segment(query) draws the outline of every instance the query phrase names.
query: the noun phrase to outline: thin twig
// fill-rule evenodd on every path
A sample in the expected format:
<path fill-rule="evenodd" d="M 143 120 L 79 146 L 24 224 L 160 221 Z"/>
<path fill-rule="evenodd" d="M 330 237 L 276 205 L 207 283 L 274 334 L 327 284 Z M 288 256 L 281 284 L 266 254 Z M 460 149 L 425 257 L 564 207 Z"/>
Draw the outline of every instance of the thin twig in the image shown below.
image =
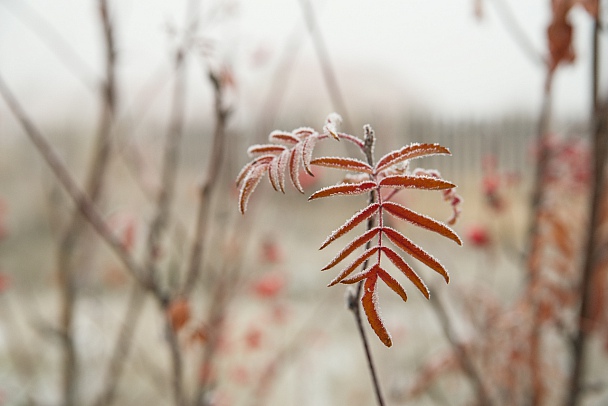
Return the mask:
<path fill-rule="evenodd" d="M 463 370 L 471 382 L 477 395 L 480 404 L 484 405 L 490 405 L 494 404 L 487 387 L 464 346 L 457 337 L 446 311 L 438 297 L 430 301 L 440 322 L 441 327 L 445 337 L 451 345 L 454 352 Z"/>
<path fill-rule="evenodd" d="M 601 104 L 599 100 L 599 81 L 600 57 L 599 52 L 600 33 L 602 25 L 601 14 L 601 2 L 597 1 L 598 13 L 594 23 L 592 46 L 592 84 L 591 95 L 592 99 L 593 149 L 592 195 L 590 201 L 588 229 L 581 280 L 580 291 L 581 303 L 576 334 L 572 343 L 572 363 L 569 387 L 569 395 L 566 405 L 571 406 L 578 406 L 581 401 L 582 388 L 584 381 L 585 359 L 585 352 L 589 330 L 589 310 L 592 305 L 591 300 L 593 277 L 596 265 L 597 247 L 600 241 L 599 232 L 601 221 L 602 201 L 604 197 L 605 166 L 608 158 L 608 100 Z"/>
<path fill-rule="evenodd" d="M 75 210 L 71 217 L 69 224 L 62 236 L 59 244 L 56 273 L 59 277 L 60 297 L 60 327 L 64 337 L 62 341 L 64 348 L 63 375 L 63 393 L 65 404 L 70 406 L 78 403 L 78 359 L 73 337 L 73 322 L 76 309 L 76 286 L 74 278 L 76 250 L 81 247 L 81 257 L 86 257 L 89 251 L 82 243 L 85 230 L 85 221 L 80 215 L 79 211 Z M 103 182 L 109 161 L 110 153 L 110 136 L 113 117 L 116 105 L 115 90 L 115 48 L 113 30 L 108 11 L 107 0 L 99 0 L 99 14 L 102 28 L 106 55 L 106 79 L 100 96 L 101 100 L 101 110 L 98 130 L 93 148 L 93 155 L 88 172 L 84 189 L 86 194 L 93 204 L 97 204 L 102 193 Z"/>
<path fill-rule="evenodd" d="M 492 0 L 492 1 L 505 28 L 510 34 L 515 42 L 517 43 L 522 51 L 534 65 L 541 66 L 545 66 L 547 63 L 545 59 L 538 50 L 537 51 L 529 38 L 519 23 L 513 12 L 505 0 Z"/>
<path fill-rule="evenodd" d="M 217 73 L 209 72 L 209 79 L 213 86 L 215 98 L 214 108 L 216 121 L 212 144 L 210 151 L 208 169 L 203 182 L 199 190 L 199 202 L 195 229 L 188 270 L 183 289 L 183 295 L 189 295 L 199 278 L 206 232 L 209 228 L 208 223 L 208 219 L 211 205 L 210 205 L 212 194 L 218 182 L 218 176 L 222 165 L 226 140 L 226 123 L 230 113 L 229 109 L 224 106 L 224 89 L 220 78 Z"/>
<path fill-rule="evenodd" d="M 338 111 L 343 118 L 346 132 L 351 133 L 353 123 L 348 112 L 347 106 L 341 91 L 335 70 L 331 62 L 330 55 L 323 37 L 312 5 L 309 0 L 299 0 L 309 32 L 311 36 L 322 70 L 324 79 L 332 102 L 336 111 Z"/>
<path fill-rule="evenodd" d="M 60 62 L 81 81 L 84 86 L 93 93 L 97 93 L 99 84 L 102 81 L 94 75 L 94 71 L 74 49 L 60 33 L 43 15 L 39 13 L 24 0 L 18 1 L 2 1 L 0 4 L 12 13 L 15 17 L 23 22 L 57 57 Z"/>
<path fill-rule="evenodd" d="M 55 150 L 43 135 L 34 125 L 0 75 L 0 93 L 14 115 L 22 126 L 25 132 L 68 194 L 80 212 L 111 249 L 135 279 L 147 289 L 151 289 L 150 284 L 142 277 L 143 273 L 140 266 L 136 262 L 120 240 L 109 227 L 98 210 L 89 198 L 79 186 Z"/>
<path fill-rule="evenodd" d="M 106 406 L 112 404 L 115 398 L 118 384 L 120 381 L 124 369 L 125 361 L 128 357 L 130 350 L 134 333 L 136 329 L 145 300 L 145 292 L 136 282 L 132 288 L 126 308 L 126 314 L 122 323 L 122 327 L 119 332 L 109 363 L 107 367 L 101 393 L 93 403 L 96 406 Z"/>

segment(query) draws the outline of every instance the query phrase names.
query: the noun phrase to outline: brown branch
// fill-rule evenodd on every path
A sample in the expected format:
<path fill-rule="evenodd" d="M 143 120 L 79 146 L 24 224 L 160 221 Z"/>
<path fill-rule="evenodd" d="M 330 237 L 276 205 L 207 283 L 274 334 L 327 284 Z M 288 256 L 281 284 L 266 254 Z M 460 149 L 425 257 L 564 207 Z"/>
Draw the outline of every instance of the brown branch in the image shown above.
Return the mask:
<path fill-rule="evenodd" d="M 64 352 L 63 371 L 63 393 L 65 405 L 70 406 L 78 403 L 78 359 L 73 337 L 73 326 L 76 307 L 76 282 L 74 273 L 78 266 L 76 262 L 76 251 L 80 248 L 81 258 L 85 258 L 90 253 L 90 249 L 83 245 L 86 221 L 80 216 L 79 210 L 75 210 L 65 231 L 62 236 L 59 244 L 56 273 L 59 277 L 60 301 L 60 326 L 63 337 Z M 115 92 L 115 47 L 113 30 L 108 11 L 107 0 L 99 0 L 99 12 L 106 53 L 106 77 L 101 96 L 101 108 L 100 121 L 93 149 L 93 155 L 88 172 L 84 189 L 92 204 L 97 204 L 102 193 L 104 179 L 108 166 L 110 154 L 110 137 L 113 117 L 116 105 Z"/>
<path fill-rule="evenodd" d="M 186 85 L 184 60 L 186 51 L 181 47 L 175 52 L 174 63 L 175 74 L 169 127 L 167 133 L 163 159 L 160 190 L 157 198 L 155 215 L 151 222 L 147 242 L 147 257 L 145 265 L 150 279 L 155 286 L 157 275 L 156 263 L 161 250 L 161 240 L 169 221 L 171 205 L 175 194 L 175 187 L 180 146 L 183 132 L 183 125 L 185 105 L 185 91 Z"/>
<path fill-rule="evenodd" d="M 494 403 L 490 395 L 489 391 L 480 374 L 474 364 L 465 347 L 457 337 L 446 311 L 438 297 L 435 297 L 431 302 L 432 306 L 439 320 L 444 335 L 450 344 L 463 370 L 469 379 L 474 389 L 480 404 L 485 405 L 493 405 Z"/>
<path fill-rule="evenodd" d="M 210 151 L 208 169 L 204 180 L 199 190 L 199 202 L 195 229 L 188 270 L 183 289 L 183 295 L 189 295 L 199 278 L 206 232 L 208 229 L 208 219 L 210 212 L 210 203 L 212 195 L 216 185 L 223 160 L 225 146 L 226 130 L 226 123 L 229 116 L 230 112 L 224 105 L 224 91 L 221 79 L 217 74 L 210 72 L 209 79 L 213 86 L 215 98 L 214 108 L 216 121 L 212 144 Z"/>
<path fill-rule="evenodd" d="M 495 6 L 499 16 L 506 30 L 512 37 L 514 41 L 533 64 L 538 65 L 545 66 L 547 62 L 540 52 L 536 50 L 532 42 L 528 37 L 522 28 L 517 19 L 505 0 L 493 0 L 492 2 Z"/>
<path fill-rule="evenodd" d="M 15 17 L 23 22 L 38 38 L 43 43 L 54 53 L 59 61 L 80 80 L 85 87 L 92 92 L 96 93 L 98 89 L 98 85 L 101 81 L 94 73 L 92 69 L 74 49 L 55 27 L 41 14 L 39 13 L 24 0 L 17 1 L 19 2 L 7 1 L 0 2 L 0 4 L 12 13 Z"/>
<path fill-rule="evenodd" d="M 101 393 L 93 403 L 96 406 L 104 406 L 112 404 L 115 398 L 118 384 L 121 378 L 124 367 L 125 361 L 128 357 L 132 343 L 132 339 L 136 329 L 145 300 L 145 292 L 136 282 L 132 289 L 126 308 L 126 313 L 109 362 L 106 370 Z"/>
<path fill-rule="evenodd" d="M 602 24 L 601 17 L 601 2 L 598 1 L 598 13 L 594 23 L 592 46 L 592 84 L 591 95 L 592 99 L 593 149 L 592 195 L 590 201 L 588 229 L 584 260 L 583 264 L 580 289 L 581 304 L 578 319 L 578 323 L 576 335 L 572 343 L 572 363 L 569 387 L 569 395 L 566 405 L 575 406 L 580 404 L 585 370 L 585 352 L 589 330 L 589 310 L 592 305 L 591 300 L 593 277 L 596 261 L 597 247 L 600 240 L 599 231 L 604 182 L 605 178 L 605 168 L 608 152 L 608 100 L 600 105 L 599 98 L 599 70 L 600 66 L 599 43 Z"/>
<path fill-rule="evenodd" d="M 335 70 L 331 63 L 330 55 L 323 37 L 321 33 L 313 7 L 309 0 L 299 0 L 307 27 L 312 38 L 314 47 L 320 62 L 324 80 L 334 107 L 344 119 L 345 128 L 346 132 L 351 133 L 352 128 L 352 124 L 344 98 L 341 91 Z"/>
<path fill-rule="evenodd" d="M 90 199 L 78 185 L 57 153 L 29 118 L 0 75 L 0 93 L 12 112 L 23 128 L 29 138 L 50 168 L 53 173 L 73 201 L 80 212 L 102 239 L 111 249 L 125 267 L 139 283 L 147 289 L 151 289 L 151 285 L 143 278 L 143 273 L 141 268 L 125 248 L 120 240 L 108 226 L 100 213 Z"/>

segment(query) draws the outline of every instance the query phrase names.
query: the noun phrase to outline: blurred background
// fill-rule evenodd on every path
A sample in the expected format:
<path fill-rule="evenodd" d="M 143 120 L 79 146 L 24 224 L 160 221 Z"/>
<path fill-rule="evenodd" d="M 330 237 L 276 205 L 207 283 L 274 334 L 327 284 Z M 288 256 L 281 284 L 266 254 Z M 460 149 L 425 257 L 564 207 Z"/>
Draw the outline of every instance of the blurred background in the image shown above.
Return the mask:
<path fill-rule="evenodd" d="M 463 198 L 461 217 L 454 227 L 464 241 L 463 248 L 417 227 L 406 226 L 403 231 L 442 261 L 453 277 L 447 287 L 428 269 L 420 271 L 442 308 L 428 302 L 409 285 L 410 300 L 405 304 L 387 290 L 381 290 L 381 307 L 395 345 L 388 350 L 368 331 L 388 404 L 461 405 L 479 398 L 479 377 L 459 365 L 458 348 L 467 347 L 479 370 L 502 383 L 493 404 L 556 404 L 566 389 L 530 385 L 483 369 L 512 363 L 517 351 L 483 330 L 524 339 L 519 344 L 533 349 L 528 332 L 513 333 L 511 319 L 539 314 L 537 303 L 526 301 L 535 218 L 540 218 L 531 198 L 545 185 L 556 209 L 545 217 L 568 219 L 553 223 L 570 256 L 560 262 L 575 281 L 582 256 L 589 184 L 590 138 L 594 104 L 593 55 L 607 55 L 608 43 L 604 38 L 593 48 L 594 20 L 583 1 L 568 10 L 574 57 L 554 71 L 547 68 L 551 55 L 547 34 L 559 2 L 508 0 L 396 1 L 340 0 L 82 1 L 0 0 L 0 76 L 3 98 L 0 102 L 0 404 L 65 405 L 153 404 L 242 405 L 370 405 L 374 397 L 356 327 L 346 307 L 344 286 L 325 287 L 335 275 L 319 272 L 340 247 L 317 250 L 324 238 L 364 205 L 365 197 L 311 203 L 293 189 L 278 194 L 263 180 L 245 217 L 238 214 L 235 178 L 247 160 L 247 146 L 266 142 L 269 132 L 308 126 L 320 131 L 331 111 L 342 115 L 341 131 L 362 137 L 364 124 L 371 124 L 377 135 L 376 157 L 412 142 L 435 142 L 451 148 L 453 157 L 429 157 L 415 164 L 439 170 Z M 47 164 L 49 153 L 29 141 L 31 122 L 75 182 L 81 186 L 124 251 L 142 265 L 140 276 L 80 218 L 62 180 Z M 399 196 L 403 204 L 445 222 L 452 209 L 437 193 L 410 191 Z M 542 351 L 569 354 L 562 336 L 574 330 L 575 300 L 564 329 L 561 316 L 552 314 Z M 586 395 L 587 404 L 606 404 L 605 356 L 597 342 L 597 356 L 587 366 L 595 386 Z M 568 367 L 553 364 L 535 368 L 523 360 L 521 381 L 542 371 L 542 382 L 567 378 Z M 538 158 L 545 147 L 554 149 L 553 158 L 569 165 L 537 181 Z M 341 179 L 327 168 L 305 181 L 306 194 Z M 324 145 L 314 155 L 354 153 L 347 146 Z M 608 83 L 608 69 L 598 70 L 599 90 Z M 524 403 L 530 393 L 543 394 L 537 403 Z M 506 359 L 492 357 L 503 348 Z"/>

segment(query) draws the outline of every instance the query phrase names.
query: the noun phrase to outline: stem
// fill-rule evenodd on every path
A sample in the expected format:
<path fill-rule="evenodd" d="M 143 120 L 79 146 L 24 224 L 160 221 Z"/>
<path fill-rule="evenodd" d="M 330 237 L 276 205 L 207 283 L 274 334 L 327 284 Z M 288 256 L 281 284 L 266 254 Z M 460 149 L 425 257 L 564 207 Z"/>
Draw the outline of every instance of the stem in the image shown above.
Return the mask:
<path fill-rule="evenodd" d="M 320 62 L 323 75 L 334 108 L 340 113 L 344 120 L 345 127 L 348 133 L 352 128 L 352 122 L 348 113 L 345 101 L 340 89 L 334 67 L 332 66 L 331 61 L 327 47 L 318 25 L 315 13 L 310 0 L 299 0 L 309 32 L 312 38 L 315 49 Z"/>
<path fill-rule="evenodd" d="M 130 351 L 133 335 L 137 326 L 143 306 L 145 297 L 144 292 L 136 282 L 133 287 L 129 298 L 123 323 L 115 344 L 113 352 L 106 370 L 103 388 L 101 393 L 93 404 L 96 406 L 103 406 L 112 404 L 115 398 L 118 384 L 121 378 L 125 363 Z"/>
<path fill-rule="evenodd" d="M 111 249 L 131 274 L 141 285 L 150 291 L 151 287 L 142 277 L 143 273 L 140 267 L 106 223 L 103 217 L 88 196 L 79 186 L 57 153 L 29 118 L 0 75 L 0 93 L 15 116 L 22 126 L 26 134 L 44 159 L 59 182 L 74 202 L 79 211 Z"/>
<path fill-rule="evenodd" d="M 215 111 L 216 121 L 214 134 L 209 158 L 210 160 L 206 176 L 199 190 L 200 196 L 195 230 L 188 271 L 184 287 L 184 295 L 188 295 L 191 292 L 199 278 L 206 232 L 208 228 L 208 219 L 211 205 L 210 204 L 211 197 L 217 183 L 217 180 L 223 159 L 226 134 L 226 123 L 229 116 L 230 112 L 224 105 L 224 98 L 223 87 L 220 79 L 216 74 L 210 73 L 209 78 L 214 88 L 215 100 Z"/>
<path fill-rule="evenodd" d="M 590 331 L 588 314 L 591 306 L 593 276 L 596 265 L 597 246 L 600 240 L 599 229 L 601 225 L 601 209 L 603 197 L 603 187 L 605 179 L 605 166 L 607 158 L 608 138 L 608 103 L 600 104 L 599 99 L 599 39 L 601 27 L 601 2 L 598 2 L 598 14 L 594 22 L 592 64 L 592 115 L 594 144 L 593 149 L 594 153 L 593 160 L 593 179 L 589 212 L 588 229 L 580 290 L 581 302 L 580 311 L 578 317 L 578 328 L 572 344 L 572 365 L 569 388 L 570 392 L 566 405 L 571 406 L 580 405 L 585 367 L 585 352 L 588 335 Z"/>
<path fill-rule="evenodd" d="M 440 300 L 436 296 L 435 300 L 431 300 L 432 306 L 440 322 L 444 335 L 451 345 L 454 352 L 463 370 L 468 377 L 477 395 L 480 405 L 493 405 L 494 403 L 484 382 L 467 351 L 465 347 L 458 338 L 450 321 L 446 311 Z"/>
<path fill-rule="evenodd" d="M 381 406 L 385 405 L 376 369 L 374 364 L 370 346 L 365 331 L 361 314 L 361 299 L 363 284 L 362 280 L 356 285 L 355 292 L 350 294 L 348 298 L 348 309 L 353 312 L 356 321 L 357 327 L 364 349 L 368 366 L 368 370 L 370 374 L 376 398 L 377 404 Z M 369 165 L 374 166 L 373 152 L 373 148 L 375 140 L 375 136 L 373 131 L 370 126 L 365 126 L 364 153 Z M 367 231 L 371 230 L 374 226 L 375 221 L 372 215 L 367 222 Z M 374 203 L 377 197 L 373 190 L 369 195 L 369 204 Z M 362 266 L 362 270 L 368 269 L 369 259 L 366 259 Z M 365 250 L 368 250 L 371 246 L 371 240 L 366 243 Z"/>

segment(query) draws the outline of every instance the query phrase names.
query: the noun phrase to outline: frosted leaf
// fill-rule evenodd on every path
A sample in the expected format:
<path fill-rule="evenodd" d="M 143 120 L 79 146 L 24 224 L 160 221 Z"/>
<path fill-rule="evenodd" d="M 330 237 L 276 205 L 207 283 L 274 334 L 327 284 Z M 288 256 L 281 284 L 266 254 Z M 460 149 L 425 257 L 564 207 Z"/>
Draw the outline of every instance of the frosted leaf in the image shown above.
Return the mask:
<path fill-rule="evenodd" d="M 282 142 L 288 144 L 296 144 L 301 141 L 298 137 L 290 133 L 282 131 L 274 131 L 270 133 L 269 138 L 270 141 L 278 142 Z"/>
<path fill-rule="evenodd" d="M 445 155 L 451 155 L 450 150 L 438 144 L 425 144 L 413 143 L 396 151 L 392 151 L 379 159 L 376 165 L 376 174 L 396 164 L 409 160 L 422 157 L 436 155 L 440 154 Z"/>
<path fill-rule="evenodd" d="M 338 133 L 338 128 L 343 121 L 342 117 L 338 114 L 334 112 L 334 113 L 329 114 L 324 125 L 323 130 L 331 135 L 334 139 L 339 140 Z"/>
<path fill-rule="evenodd" d="M 317 137 L 310 136 L 304 141 L 302 155 L 303 166 L 309 175 L 314 176 L 310 168 L 310 163 L 312 159 L 313 151 L 317 141 Z"/>
<path fill-rule="evenodd" d="M 449 274 L 445 268 L 437 259 L 396 230 L 389 227 L 384 227 L 382 231 L 395 245 L 410 255 L 423 263 L 443 276 L 446 282 L 449 283 Z"/>
<path fill-rule="evenodd" d="M 462 241 L 456 233 L 452 229 L 428 216 L 415 212 L 399 204 L 392 202 L 383 202 L 382 207 L 394 217 L 407 221 L 415 225 L 440 234 L 456 242 L 457 244 L 462 245 Z"/>
<path fill-rule="evenodd" d="M 293 185 L 300 193 L 305 193 L 299 179 L 299 174 L 300 162 L 302 158 L 302 142 L 295 147 L 291 151 L 289 158 L 289 166 L 290 178 Z"/>
<path fill-rule="evenodd" d="M 372 181 L 366 181 L 359 183 L 355 184 L 347 183 L 343 183 L 336 185 L 323 188 L 314 193 L 310 196 L 308 200 L 313 200 L 318 198 L 322 198 L 337 195 L 357 195 L 361 194 L 366 193 L 377 188 L 376 182 Z"/>
<path fill-rule="evenodd" d="M 445 180 L 434 177 L 428 176 L 393 175 L 383 178 L 379 183 L 380 185 L 399 189 L 406 188 L 411 188 L 431 190 L 451 189 L 457 186 Z"/>
<path fill-rule="evenodd" d="M 247 208 L 248 202 L 251 195 L 259 183 L 263 175 L 266 168 L 265 166 L 255 166 L 249 173 L 245 178 L 239 194 L 239 209 L 242 214 L 244 214 Z"/>
<path fill-rule="evenodd" d="M 311 164 L 326 167 L 333 168 L 350 171 L 367 173 L 372 175 L 373 169 L 369 164 L 360 160 L 354 158 L 334 157 L 321 157 L 315 159 L 311 161 Z"/>
<path fill-rule="evenodd" d="M 343 282 L 343 279 L 350 275 L 356 268 L 363 264 L 365 260 L 369 258 L 379 251 L 380 247 L 374 247 L 367 250 L 357 258 L 348 266 L 335 278 L 331 281 L 328 287 L 330 287 L 338 283 Z"/>
<path fill-rule="evenodd" d="M 416 273 L 396 252 L 391 249 L 387 247 L 382 247 L 382 251 L 397 268 L 413 283 L 424 296 L 428 299 L 430 298 L 430 293 L 428 288 L 422 280 Z"/>
<path fill-rule="evenodd" d="M 292 131 L 293 134 L 301 138 L 301 139 L 313 136 L 314 135 L 318 133 L 312 128 L 308 127 L 301 127 Z"/>
<path fill-rule="evenodd" d="M 272 144 L 256 144 L 248 148 L 247 152 L 249 156 L 254 156 L 260 154 L 272 154 L 277 155 L 286 150 L 286 147 L 284 146 Z"/>
<path fill-rule="evenodd" d="M 281 192 L 285 193 L 285 174 L 289 160 L 290 152 L 289 150 L 284 150 L 281 154 L 277 159 L 279 186 Z"/>
<path fill-rule="evenodd" d="M 407 302 L 407 294 L 405 290 L 400 283 L 389 274 L 383 269 L 379 267 L 378 271 L 378 275 L 388 287 L 396 293 L 401 297 L 403 301 Z"/>
<path fill-rule="evenodd" d="M 249 163 L 243 167 L 237 176 L 236 183 L 238 187 L 241 183 L 249 173 L 254 167 L 262 165 L 264 166 L 271 162 L 275 157 L 274 155 L 266 155 L 257 158 Z"/>
<path fill-rule="evenodd" d="M 363 307 L 370 325 L 383 344 L 388 347 L 392 346 L 392 341 L 389 333 L 385 327 L 379 312 L 378 299 L 376 287 L 377 281 L 377 273 L 373 273 L 364 281 L 363 294 L 361 300 Z"/>
<path fill-rule="evenodd" d="M 333 260 L 325 266 L 322 270 L 326 270 L 332 268 L 352 253 L 353 251 L 362 246 L 373 238 L 382 230 L 378 227 L 374 227 L 348 244 L 343 250 L 339 252 Z"/>
<path fill-rule="evenodd" d="M 369 218 L 373 213 L 377 211 L 380 205 L 378 203 L 374 203 L 361 210 L 356 213 L 339 228 L 332 232 L 328 238 L 324 241 L 320 249 L 323 249 L 333 241 L 345 234 L 351 230 L 363 221 Z"/>
<path fill-rule="evenodd" d="M 277 191 L 279 190 L 279 161 L 277 157 L 275 157 L 275 159 L 269 164 L 268 169 L 269 180 L 274 190 Z"/>

